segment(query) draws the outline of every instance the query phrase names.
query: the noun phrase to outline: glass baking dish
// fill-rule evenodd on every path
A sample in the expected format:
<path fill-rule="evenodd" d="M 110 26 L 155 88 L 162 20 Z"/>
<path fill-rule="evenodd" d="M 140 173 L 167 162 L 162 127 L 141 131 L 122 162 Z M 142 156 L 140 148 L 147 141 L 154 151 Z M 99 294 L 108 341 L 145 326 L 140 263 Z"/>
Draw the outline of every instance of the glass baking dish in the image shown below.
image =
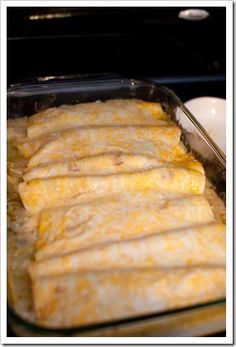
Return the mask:
<path fill-rule="evenodd" d="M 193 153 L 195 157 L 203 163 L 207 177 L 214 186 L 221 199 L 225 202 L 226 182 L 226 158 L 224 154 L 180 100 L 174 92 L 165 87 L 149 81 L 131 79 L 110 75 L 92 75 L 74 76 L 49 77 L 39 78 L 35 80 L 17 84 L 10 87 L 8 91 L 8 118 L 16 118 L 36 113 L 50 107 L 59 106 L 63 104 L 71 104 L 110 99 L 126 99 L 133 98 L 147 101 L 160 102 L 163 108 L 178 125 L 182 131 L 181 139 L 189 151 Z M 8 304 L 8 319 L 11 327 L 17 336 L 122 336 L 197 336 L 208 335 L 215 332 L 225 330 L 225 297 L 220 300 L 174 310 L 158 313 L 152 312 L 148 315 L 128 318 L 122 320 L 86 326 L 81 326 L 69 329 L 46 329 L 23 319 Z"/>

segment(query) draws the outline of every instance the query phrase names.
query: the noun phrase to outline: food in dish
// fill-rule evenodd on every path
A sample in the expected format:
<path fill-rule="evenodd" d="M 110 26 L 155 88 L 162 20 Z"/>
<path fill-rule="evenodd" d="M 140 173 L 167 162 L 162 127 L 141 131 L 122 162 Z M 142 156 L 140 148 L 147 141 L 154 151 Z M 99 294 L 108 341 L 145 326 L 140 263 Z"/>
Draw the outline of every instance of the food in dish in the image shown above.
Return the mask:
<path fill-rule="evenodd" d="M 45 326 L 56 327 L 62 326 L 67 327 L 75 326 L 92 322 L 97 323 L 103 321 L 119 319 L 129 316 L 135 316 L 152 312 L 156 312 L 191 305 L 214 298 L 225 296 L 225 271 L 223 267 L 206 267 L 196 268 L 186 268 L 159 269 L 149 269 L 105 271 L 74 273 L 68 273 L 64 275 L 59 275 L 51 277 L 42 276 L 37 278 L 33 284 L 33 289 L 35 301 L 35 307 L 39 323 Z"/>
<path fill-rule="evenodd" d="M 37 250 L 35 256 L 37 260 L 71 252 L 79 249 L 83 249 L 96 243 L 104 243 L 104 242 L 128 240 L 153 233 L 159 233 L 169 230 L 188 227 L 199 222 L 199 218 L 204 223 L 210 222 L 214 220 L 214 216 L 210 207 L 206 199 L 202 195 L 184 196 L 177 195 L 164 193 L 154 194 L 151 192 L 147 194 L 139 193 L 134 193 L 112 194 L 89 201 L 89 208 L 87 202 L 56 208 L 46 209 L 40 215 L 38 226 L 38 234 L 36 246 Z"/>
<path fill-rule="evenodd" d="M 162 109 L 160 104 L 135 100 L 107 100 L 109 101 L 65 106 L 47 110 L 31 117 L 9 121 L 8 126 L 9 260 L 8 264 L 10 300 L 15 309 L 25 317 L 45 326 L 66 327 L 128 317 L 134 315 L 161 311 L 224 297 L 225 293 L 225 209 L 220 199 L 208 184 L 203 167 L 184 147 L 180 139 L 181 131 Z M 110 304 L 115 301 L 115 310 Z"/>

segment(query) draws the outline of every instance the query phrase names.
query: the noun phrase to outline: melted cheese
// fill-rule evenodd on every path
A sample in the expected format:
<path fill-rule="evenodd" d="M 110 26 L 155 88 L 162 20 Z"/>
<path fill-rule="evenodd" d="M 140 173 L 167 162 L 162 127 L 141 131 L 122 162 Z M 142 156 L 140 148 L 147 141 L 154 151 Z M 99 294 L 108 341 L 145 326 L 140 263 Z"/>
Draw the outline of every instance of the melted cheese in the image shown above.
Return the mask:
<path fill-rule="evenodd" d="M 133 314 L 148 313 L 152 310 L 160 311 L 225 296 L 225 283 L 224 270 L 220 267 L 225 265 L 225 225 L 216 222 L 211 210 L 216 214 L 220 222 L 226 213 L 222 203 L 215 207 L 216 195 L 205 192 L 205 175 L 203 167 L 180 143 L 180 131 L 161 108 L 160 104 L 133 100 L 110 100 L 106 102 L 87 103 L 50 109 L 31 117 L 8 122 L 8 217 L 9 245 L 8 274 L 9 296 L 15 310 L 23 316 L 32 319 L 34 306 L 38 323 L 56 327 L 125 317 Z M 29 266 L 33 289 L 33 306 L 27 268 L 35 250 L 34 244 L 37 233 L 35 261 Z M 207 196 L 211 209 L 204 196 L 203 192 Z M 25 206 L 23 210 L 20 197 Z"/>
<path fill-rule="evenodd" d="M 191 170 L 187 170 L 180 168 L 160 168 L 156 169 L 152 169 L 141 172 L 134 172 L 126 174 L 101 176 L 64 177 L 60 177 L 44 179 L 35 179 L 28 182 L 19 183 L 19 193 L 26 209 L 31 213 L 37 213 L 46 207 L 59 206 L 65 204 L 66 200 L 92 192 L 96 195 L 96 192 L 107 193 L 122 191 L 142 191 L 146 192 L 153 190 L 164 192 L 174 192 L 185 193 L 202 194 L 205 186 L 205 176 L 198 172 Z"/>
<path fill-rule="evenodd" d="M 38 277 L 33 280 L 33 290 L 35 301 L 35 308 L 38 322 L 44 326 L 55 327 L 71 327 L 87 323 L 94 323 L 111 320 L 163 311 L 170 309 L 187 306 L 223 298 L 225 295 L 225 269 L 220 267 L 204 267 L 200 268 L 158 269 L 123 271 L 106 271 L 70 273 L 61 276 L 45 277 Z"/>
<path fill-rule="evenodd" d="M 162 144 L 174 146 L 178 145 L 180 137 L 180 129 L 173 125 L 169 126 L 120 126 L 100 127 L 76 128 L 45 136 L 29 141 L 19 142 L 18 147 L 21 152 L 26 158 L 30 158 L 28 166 L 33 166 L 52 161 L 70 158 L 78 158 L 86 156 L 100 154 L 106 152 L 112 151 L 131 152 L 138 153 L 143 150 L 148 152 L 148 154 Z"/>
<path fill-rule="evenodd" d="M 166 267 L 196 265 L 225 265 L 225 225 L 218 223 L 210 223 L 205 225 L 161 233 L 156 233 L 140 238 L 115 242 L 109 242 L 71 253 L 58 257 L 47 259 L 37 262 L 33 262 L 30 267 L 30 273 L 32 277 L 37 276 L 49 276 L 82 270 L 111 269 L 156 267 L 157 268 Z"/>
<path fill-rule="evenodd" d="M 41 165 L 30 168 L 26 171 L 23 177 L 24 181 L 29 181 L 36 178 L 49 178 L 59 176 L 74 176 L 97 175 L 101 175 L 125 173 L 133 171 L 137 171 L 166 166 L 176 166 L 183 167 L 203 173 L 203 169 L 200 163 L 192 158 L 186 158 L 186 155 L 175 161 L 164 161 L 155 157 L 139 154 L 127 154 L 116 152 L 118 153 L 96 155 L 79 159 L 59 161 Z"/>
<path fill-rule="evenodd" d="M 46 134 L 75 127 L 101 125 L 144 125 L 161 125 L 171 123 L 169 118 L 163 111 L 160 104 L 156 103 L 146 102 L 139 100 L 109 100 L 105 102 L 99 102 L 74 105 L 66 105 L 56 108 L 51 108 L 34 116 L 30 117 L 28 121 L 27 134 L 29 138 L 33 138 Z"/>
<path fill-rule="evenodd" d="M 169 164 L 153 157 L 137 154 L 112 153 L 108 154 L 104 154 L 87 157 L 79 159 L 54 162 L 38 166 L 28 169 L 24 175 L 24 181 L 28 181 L 37 178 L 44 178 L 60 176 L 74 176 L 97 175 L 115 174 L 142 170 L 150 168 L 164 166 Z"/>
<path fill-rule="evenodd" d="M 35 255 L 36 259 L 40 260 L 91 246 L 91 245 L 109 241 L 126 240 L 150 234 L 154 232 L 158 233 L 178 228 L 189 227 L 200 222 L 205 223 L 214 220 L 214 216 L 206 199 L 202 196 L 192 196 L 180 199 L 158 199 L 152 196 L 149 199 L 144 195 L 136 197 L 132 194 L 120 194 L 107 197 L 99 198 L 92 201 L 71 206 L 54 209 L 49 209 L 42 212 L 40 217 L 38 231 L 37 251 Z"/>

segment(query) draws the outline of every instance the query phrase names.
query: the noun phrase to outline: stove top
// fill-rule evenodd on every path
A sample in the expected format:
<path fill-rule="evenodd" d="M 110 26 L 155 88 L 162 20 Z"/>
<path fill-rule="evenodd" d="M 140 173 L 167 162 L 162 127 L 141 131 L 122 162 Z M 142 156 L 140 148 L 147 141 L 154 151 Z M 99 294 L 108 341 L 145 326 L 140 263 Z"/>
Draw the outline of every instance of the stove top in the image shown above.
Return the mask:
<path fill-rule="evenodd" d="M 226 21 L 226 15 L 225 8 L 203 8 L 210 14 L 206 19 L 197 21 L 189 21 L 179 18 L 179 12 L 184 8 L 174 7 L 169 8 L 161 7 L 147 8 L 143 7 L 117 8 L 72 8 L 26 7 L 22 8 L 10 7 L 8 13 L 8 85 L 22 79 L 39 76 L 46 76 L 91 73 L 115 73 L 130 77 L 138 77 L 151 79 L 171 87 L 181 96 L 185 99 L 200 95 L 213 95 L 225 97 Z"/>

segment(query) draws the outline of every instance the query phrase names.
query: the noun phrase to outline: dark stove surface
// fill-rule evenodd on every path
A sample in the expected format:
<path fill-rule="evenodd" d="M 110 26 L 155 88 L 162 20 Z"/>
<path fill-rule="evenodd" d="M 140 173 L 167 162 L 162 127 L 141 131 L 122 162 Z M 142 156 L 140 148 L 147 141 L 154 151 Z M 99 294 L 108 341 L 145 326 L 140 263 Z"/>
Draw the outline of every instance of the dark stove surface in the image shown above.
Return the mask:
<path fill-rule="evenodd" d="M 9 84 L 28 77 L 89 73 L 116 73 L 126 76 L 141 77 L 167 81 L 168 84 L 190 83 L 200 77 L 203 84 L 202 88 L 206 87 L 207 80 L 215 89 L 215 83 L 219 85 L 224 84 L 225 75 L 226 15 L 225 8 L 205 8 L 209 13 L 209 17 L 201 21 L 188 21 L 178 18 L 178 14 L 183 8 L 171 8 L 159 7 L 147 8 L 143 7 L 121 8 L 65 8 L 26 7 L 22 8 L 8 8 L 8 80 Z M 212 94 L 211 90 L 206 94 Z"/>

